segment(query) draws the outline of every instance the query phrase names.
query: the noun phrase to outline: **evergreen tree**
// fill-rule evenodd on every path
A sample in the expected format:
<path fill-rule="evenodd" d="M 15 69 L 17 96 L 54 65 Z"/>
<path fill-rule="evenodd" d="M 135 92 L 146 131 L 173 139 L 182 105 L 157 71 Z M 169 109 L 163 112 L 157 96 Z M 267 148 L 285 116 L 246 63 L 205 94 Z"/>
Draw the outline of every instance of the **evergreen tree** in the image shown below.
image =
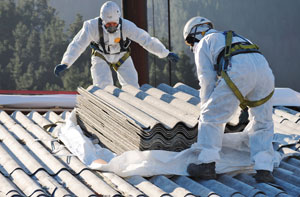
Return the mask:
<path fill-rule="evenodd" d="M 0 36 L 6 39 L 0 40 L 0 56 L 1 60 L 0 67 L 0 89 L 19 89 L 42 90 L 46 88 L 50 90 L 56 90 L 63 89 L 61 78 L 56 78 L 53 73 L 54 66 L 57 64 L 57 60 L 60 59 L 67 45 L 67 37 L 64 31 L 64 22 L 56 16 L 55 9 L 48 5 L 48 0 L 25 0 L 19 1 L 5 0 L 0 2 L 0 25 L 5 28 L 0 28 Z"/>
<path fill-rule="evenodd" d="M 148 61 L 149 67 L 149 84 L 155 87 L 161 83 L 164 83 L 169 84 L 169 63 L 167 59 L 165 58 L 159 58 L 156 56 L 150 53 L 148 53 L 149 55 Z M 162 38 L 161 41 L 166 47 L 167 45 L 167 40 L 166 38 Z"/>
<path fill-rule="evenodd" d="M 39 80 L 39 85 L 38 89 L 44 89 L 47 83 L 48 90 L 57 90 L 57 87 L 60 87 L 59 90 L 63 90 L 62 83 L 62 79 L 56 77 L 53 73 L 54 68 L 56 64 L 60 61 L 65 49 L 67 46 L 66 36 L 64 32 L 64 23 L 60 19 L 54 18 L 50 22 L 45 28 L 43 32 L 40 36 L 40 64 L 36 70 L 36 75 L 38 82 Z"/>
<path fill-rule="evenodd" d="M 10 59 L 13 55 L 14 38 L 12 35 L 12 33 L 17 23 L 17 15 L 14 0 L 2 0 L 0 3 L 0 38 L 1 36 L 0 43 L 0 89 L 10 89 L 14 87 L 14 81 L 9 69 L 7 67 L 8 63 L 9 65 Z"/>
<path fill-rule="evenodd" d="M 90 72 L 90 63 L 91 51 L 88 47 L 82 55 L 77 59 L 72 67 L 66 72 L 64 74 L 62 78 L 63 84 L 64 89 L 69 90 L 76 90 L 79 86 L 83 87 L 87 87 L 87 86 L 92 84 L 92 82 Z M 83 17 L 77 13 L 76 17 L 75 22 L 71 24 L 67 32 L 67 36 L 68 36 L 70 42 L 73 37 L 79 32 L 83 25 Z"/>
<path fill-rule="evenodd" d="M 15 43 L 13 51 L 13 56 L 10 62 L 7 67 L 10 71 L 12 78 L 13 76 L 15 88 L 13 89 L 27 89 L 32 88 L 34 78 L 33 74 L 34 66 L 37 62 L 38 58 L 35 58 L 34 50 L 35 46 L 38 42 L 37 37 L 38 36 L 37 32 L 31 30 L 24 24 L 20 22 L 16 27 L 12 34 L 15 38 Z"/>
<path fill-rule="evenodd" d="M 174 80 L 175 82 L 171 85 L 175 85 L 177 82 L 181 82 L 192 87 L 196 89 L 199 89 L 199 83 L 196 72 L 196 68 L 195 64 L 191 60 L 189 56 L 182 51 L 179 54 L 180 60 L 175 65 L 175 69 L 172 70 L 172 76 L 174 76 Z"/>

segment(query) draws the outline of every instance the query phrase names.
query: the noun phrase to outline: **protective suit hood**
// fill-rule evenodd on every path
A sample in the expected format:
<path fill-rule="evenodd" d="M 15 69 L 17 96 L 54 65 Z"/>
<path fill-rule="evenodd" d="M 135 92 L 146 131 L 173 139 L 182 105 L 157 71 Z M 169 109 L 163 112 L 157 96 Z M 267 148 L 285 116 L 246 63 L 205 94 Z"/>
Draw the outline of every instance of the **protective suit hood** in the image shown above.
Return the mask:
<path fill-rule="evenodd" d="M 200 41 L 203 37 L 209 34 L 218 32 L 217 30 L 213 29 L 208 29 L 202 28 L 206 30 L 203 31 L 206 31 L 204 35 L 202 36 L 201 34 L 197 35 L 196 36 L 196 37 L 199 41 L 199 42 L 195 42 L 193 46 L 190 46 L 190 50 L 194 53 L 195 53 L 197 47 Z"/>
<path fill-rule="evenodd" d="M 207 29 L 213 28 L 213 25 L 211 21 L 206 18 L 199 16 L 191 18 L 186 24 L 183 30 L 183 34 L 184 40 L 190 35 L 195 35 L 195 33 L 206 31 L 207 31 Z"/>

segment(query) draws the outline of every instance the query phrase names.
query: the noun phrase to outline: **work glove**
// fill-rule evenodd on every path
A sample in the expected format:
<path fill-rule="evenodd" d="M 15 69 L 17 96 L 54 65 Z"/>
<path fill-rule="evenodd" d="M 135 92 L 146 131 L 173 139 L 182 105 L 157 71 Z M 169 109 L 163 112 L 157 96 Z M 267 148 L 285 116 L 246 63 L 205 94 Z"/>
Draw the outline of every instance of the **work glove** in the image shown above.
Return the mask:
<path fill-rule="evenodd" d="M 65 64 L 58 64 L 54 69 L 54 74 L 58 77 L 59 77 L 59 73 L 67 69 L 67 65 Z"/>
<path fill-rule="evenodd" d="M 172 52 L 170 52 L 167 57 L 168 59 L 169 60 L 176 63 L 177 61 L 178 63 L 179 59 L 178 55 Z"/>

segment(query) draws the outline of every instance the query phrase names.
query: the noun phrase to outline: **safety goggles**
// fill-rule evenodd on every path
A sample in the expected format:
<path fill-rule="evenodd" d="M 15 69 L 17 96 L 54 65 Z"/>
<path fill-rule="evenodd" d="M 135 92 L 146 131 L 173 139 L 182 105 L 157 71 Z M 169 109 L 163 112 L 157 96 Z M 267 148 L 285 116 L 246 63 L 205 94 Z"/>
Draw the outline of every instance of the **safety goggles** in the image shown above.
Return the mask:
<path fill-rule="evenodd" d="M 113 33 L 117 31 L 119 28 L 119 24 L 115 22 L 111 22 L 107 23 L 104 25 L 106 29 L 109 33 Z"/>
<path fill-rule="evenodd" d="M 199 40 L 195 37 L 196 35 L 201 34 L 202 36 L 203 37 L 208 30 L 211 30 L 209 29 L 205 30 L 207 31 L 196 32 L 197 28 L 196 28 L 194 33 L 190 33 L 185 40 L 186 45 L 190 46 L 194 46 L 195 41 L 196 42 L 199 42 Z"/>

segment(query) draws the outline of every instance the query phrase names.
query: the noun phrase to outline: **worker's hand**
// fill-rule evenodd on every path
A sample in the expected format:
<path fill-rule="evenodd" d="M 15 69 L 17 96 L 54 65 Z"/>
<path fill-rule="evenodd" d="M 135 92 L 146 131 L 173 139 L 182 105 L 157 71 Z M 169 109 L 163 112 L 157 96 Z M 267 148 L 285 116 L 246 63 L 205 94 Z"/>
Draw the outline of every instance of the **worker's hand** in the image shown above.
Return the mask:
<path fill-rule="evenodd" d="M 67 65 L 65 64 L 58 64 L 54 69 L 54 74 L 58 77 L 59 77 L 59 73 L 67 69 Z"/>
<path fill-rule="evenodd" d="M 179 61 L 179 59 L 178 55 L 172 52 L 170 52 L 167 57 L 170 61 L 175 62 L 175 63 Z"/>

